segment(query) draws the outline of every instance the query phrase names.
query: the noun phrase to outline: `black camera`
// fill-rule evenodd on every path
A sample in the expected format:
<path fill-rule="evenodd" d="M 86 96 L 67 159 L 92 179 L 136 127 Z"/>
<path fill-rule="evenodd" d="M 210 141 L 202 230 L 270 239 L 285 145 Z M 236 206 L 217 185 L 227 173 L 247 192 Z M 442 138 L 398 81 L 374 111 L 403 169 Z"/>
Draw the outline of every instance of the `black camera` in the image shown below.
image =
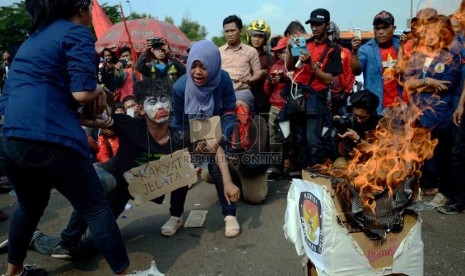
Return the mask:
<path fill-rule="evenodd" d="M 151 39 L 152 47 L 152 48 L 157 49 L 158 49 L 165 45 L 166 43 L 166 42 L 163 38 L 159 37 L 156 37 Z"/>
<path fill-rule="evenodd" d="M 349 114 L 350 115 L 346 114 L 346 115 L 336 117 L 333 121 L 336 132 L 340 134 L 343 134 L 347 132 L 348 128 L 353 129 L 354 129 L 355 121 L 353 116 Z"/>
<path fill-rule="evenodd" d="M 121 59 L 118 61 L 122 64 L 122 68 L 126 68 L 127 66 L 128 60 L 126 59 Z"/>

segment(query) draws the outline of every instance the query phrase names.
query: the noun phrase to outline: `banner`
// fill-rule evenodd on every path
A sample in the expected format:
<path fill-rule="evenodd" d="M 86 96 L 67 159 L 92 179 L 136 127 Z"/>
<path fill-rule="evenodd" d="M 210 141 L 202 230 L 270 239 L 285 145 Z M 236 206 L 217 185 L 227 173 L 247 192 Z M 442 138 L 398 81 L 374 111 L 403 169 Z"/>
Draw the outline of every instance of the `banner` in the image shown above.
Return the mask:
<path fill-rule="evenodd" d="M 156 161 L 151 161 L 143 165 L 131 169 L 124 173 L 124 177 L 129 185 L 129 192 L 134 198 L 136 205 L 139 205 L 145 202 L 159 197 L 175 190 L 181 187 L 193 184 L 198 181 L 194 166 L 190 161 L 190 156 L 187 149 L 181 149 L 169 155 L 165 155 Z"/>

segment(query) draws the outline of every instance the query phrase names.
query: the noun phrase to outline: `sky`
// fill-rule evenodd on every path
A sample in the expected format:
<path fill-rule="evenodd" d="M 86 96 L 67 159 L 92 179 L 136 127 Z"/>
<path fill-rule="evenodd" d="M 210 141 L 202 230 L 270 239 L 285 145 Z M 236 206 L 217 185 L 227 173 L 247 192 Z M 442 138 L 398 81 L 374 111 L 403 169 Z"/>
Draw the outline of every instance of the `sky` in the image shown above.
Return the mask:
<path fill-rule="evenodd" d="M 269 23 L 273 35 L 282 34 L 290 21 L 297 20 L 303 23 L 310 33 L 309 25 L 305 25 L 304 22 L 309 19 L 310 12 L 317 8 L 324 8 L 330 11 L 331 18 L 339 27 L 341 31 L 349 31 L 355 28 L 360 28 L 365 31 L 371 31 L 373 17 L 382 10 L 390 11 L 394 16 L 397 30 L 404 30 L 407 26 L 407 21 L 410 17 L 411 12 L 415 15 L 417 10 L 426 7 L 436 8 L 442 14 L 448 15 L 456 10 L 462 0 L 278 0 L 237 0 L 231 1 L 209 0 L 97 0 L 101 5 L 105 3 L 111 6 L 121 3 L 125 14 L 128 15 L 131 11 L 139 13 L 147 13 L 161 21 L 167 16 L 173 18 L 175 25 L 180 25 L 182 18 L 187 17 L 206 27 L 208 33 L 206 38 L 210 39 L 214 36 L 222 36 L 222 22 L 225 17 L 235 14 L 241 18 L 244 24 L 248 24 L 257 19 L 263 19 Z M 0 0 L 0 6 L 11 5 L 19 0 Z"/>

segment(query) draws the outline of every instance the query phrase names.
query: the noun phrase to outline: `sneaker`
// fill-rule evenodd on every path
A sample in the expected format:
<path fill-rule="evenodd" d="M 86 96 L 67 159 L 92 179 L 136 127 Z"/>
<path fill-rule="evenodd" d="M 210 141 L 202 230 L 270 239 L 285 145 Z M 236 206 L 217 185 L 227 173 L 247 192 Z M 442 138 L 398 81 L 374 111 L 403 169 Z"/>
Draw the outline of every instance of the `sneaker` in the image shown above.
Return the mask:
<path fill-rule="evenodd" d="M 180 217 L 171 216 L 167 222 L 161 227 L 161 233 L 163 236 L 170 237 L 175 235 L 178 230 L 182 227 L 182 218 Z"/>
<path fill-rule="evenodd" d="M 65 260 L 71 260 L 72 258 L 72 251 L 74 248 L 74 246 L 73 246 L 68 242 L 61 240 L 60 242 L 53 250 L 51 257 L 58 259 Z"/>
<path fill-rule="evenodd" d="M 240 233 L 240 226 L 237 220 L 236 216 L 228 215 L 227 217 L 226 215 L 224 219 L 225 223 L 225 236 L 229 238 L 233 238 L 239 235 Z"/>
<path fill-rule="evenodd" d="M 438 192 L 431 201 L 430 201 L 425 204 L 432 206 L 433 208 L 437 208 L 446 205 L 449 201 L 450 200 L 446 198 L 443 194 Z"/>
<path fill-rule="evenodd" d="M 437 210 L 441 213 L 448 215 L 457 214 L 465 211 L 465 206 L 459 203 L 455 202 L 451 202 L 451 203 L 445 205 L 441 207 L 437 208 Z"/>
<path fill-rule="evenodd" d="M 154 260 L 152 260 L 151 265 L 151 266 L 148 270 L 142 271 L 134 271 L 128 275 L 143 276 L 163 276 L 166 274 L 161 273 L 158 269 Z"/>

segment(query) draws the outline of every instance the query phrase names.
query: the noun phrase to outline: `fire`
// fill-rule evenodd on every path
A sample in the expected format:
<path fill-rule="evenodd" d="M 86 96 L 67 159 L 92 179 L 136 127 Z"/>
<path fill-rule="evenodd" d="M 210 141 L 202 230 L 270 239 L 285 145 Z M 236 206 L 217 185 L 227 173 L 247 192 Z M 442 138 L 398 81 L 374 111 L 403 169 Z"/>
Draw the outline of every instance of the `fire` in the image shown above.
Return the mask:
<path fill-rule="evenodd" d="M 375 131 L 367 134 L 366 142 L 361 143 L 352 153 L 352 159 L 345 162 L 333 164 L 329 162 L 324 165 L 318 165 L 312 168 L 317 172 L 349 180 L 339 185 L 336 192 L 350 201 L 352 197 L 346 185 L 351 185 L 359 195 L 364 209 L 374 212 L 376 205 L 374 200 L 377 194 L 387 191 L 391 197 L 394 192 L 408 177 L 413 176 L 418 180 L 421 175 L 420 169 L 424 160 L 432 157 L 434 149 L 438 142 L 431 139 L 430 131 L 416 125 L 416 121 L 423 112 L 414 106 L 408 107 L 403 103 L 399 103 L 380 120 Z"/>

